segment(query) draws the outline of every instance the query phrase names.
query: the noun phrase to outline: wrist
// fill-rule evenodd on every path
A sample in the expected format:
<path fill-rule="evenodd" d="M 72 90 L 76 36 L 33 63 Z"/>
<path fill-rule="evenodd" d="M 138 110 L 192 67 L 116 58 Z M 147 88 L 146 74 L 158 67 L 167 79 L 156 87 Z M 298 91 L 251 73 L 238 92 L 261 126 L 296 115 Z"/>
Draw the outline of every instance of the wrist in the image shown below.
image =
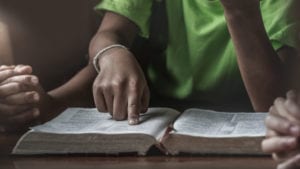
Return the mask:
<path fill-rule="evenodd" d="M 93 65 L 95 69 L 98 73 L 100 72 L 100 68 L 102 63 L 103 58 L 106 56 L 110 56 L 112 52 L 116 51 L 117 50 L 123 49 L 128 50 L 127 47 L 124 46 L 120 44 L 114 44 L 110 45 L 102 49 L 97 53 L 93 59 Z"/>

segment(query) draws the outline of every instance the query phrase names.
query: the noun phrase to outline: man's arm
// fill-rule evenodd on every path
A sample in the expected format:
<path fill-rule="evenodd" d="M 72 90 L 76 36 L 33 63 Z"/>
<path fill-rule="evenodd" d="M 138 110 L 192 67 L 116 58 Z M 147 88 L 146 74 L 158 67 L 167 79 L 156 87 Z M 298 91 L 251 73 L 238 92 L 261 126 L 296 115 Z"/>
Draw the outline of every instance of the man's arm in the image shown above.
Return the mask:
<path fill-rule="evenodd" d="M 74 76 L 68 81 L 64 84 L 46 93 L 42 87 L 43 86 L 37 86 L 36 90 L 40 96 L 40 100 L 38 106 L 40 113 L 41 111 L 40 121 L 44 122 L 50 120 L 61 112 L 65 109 L 69 107 L 92 107 L 94 106 L 92 98 L 92 93 L 91 91 L 94 78 L 94 71 L 92 65 L 88 65 L 82 69 Z"/>
<path fill-rule="evenodd" d="M 236 51 L 239 68 L 246 88 L 255 111 L 267 111 L 275 98 L 279 96 L 283 96 L 285 91 L 287 90 L 287 85 L 285 67 L 279 56 L 280 53 L 284 54 L 289 52 L 285 51 L 292 48 L 283 48 L 277 52 L 273 48 L 266 32 L 263 22 L 261 14 L 259 0 L 249 0 L 245 1 L 233 0 L 221 0 L 224 7 L 226 20 L 227 20 L 228 26 Z"/>
<path fill-rule="evenodd" d="M 41 105 L 40 107 L 46 112 L 49 108 L 53 107 L 53 104 L 57 105 L 53 114 L 46 113 L 44 118 L 46 120 L 50 118 L 62 110 L 68 107 L 75 106 L 87 106 L 91 105 L 93 96 L 92 95 L 92 89 L 93 83 L 98 74 L 95 70 L 92 63 L 93 57 L 102 49 L 112 44 L 122 44 L 128 46 L 131 44 L 135 36 L 135 32 L 137 29 L 134 24 L 129 21 L 121 16 L 110 12 L 107 12 L 104 17 L 101 24 L 100 28 L 91 41 L 89 51 L 90 59 L 89 64 L 80 71 L 71 79 L 63 85 L 51 91 L 47 94 L 42 91 L 44 89 L 39 89 L 42 96 Z M 99 103 L 95 100 L 96 105 L 98 109 L 104 112 L 108 110 L 103 107 L 99 106 Z M 107 63 L 107 67 L 113 67 L 112 63 Z M 99 61 L 99 62 L 103 60 L 104 54 Z M 95 81 L 95 86 L 99 83 Z M 95 96 L 96 100 L 99 97 Z M 105 100 L 100 100 L 105 103 Z M 103 74 L 106 75 L 110 77 L 108 74 Z M 106 52 L 109 53 L 110 51 Z"/>

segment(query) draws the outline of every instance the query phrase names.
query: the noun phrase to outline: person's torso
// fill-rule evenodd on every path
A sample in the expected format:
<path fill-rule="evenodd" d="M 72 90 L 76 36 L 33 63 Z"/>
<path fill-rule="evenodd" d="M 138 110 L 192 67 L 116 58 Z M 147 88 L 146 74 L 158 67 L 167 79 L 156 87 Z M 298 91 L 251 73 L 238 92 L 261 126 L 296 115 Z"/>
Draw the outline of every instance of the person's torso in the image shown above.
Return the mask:
<path fill-rule="evenodd" d="M 239 71 L 233 45 L 226 23 L 223 9 L 219 1 L 211 1 L 195 0 L 191 1 L 175 0 L 170 0 L 166 2 L 166 7 L 168 19 L 168 45 L 166 51 L 165 56 L 160 56 L 155 58 L 148 72 L 154 88 L 159 93 L 177 99 L 191 100 L 197 102 L 210 102 L 214 104 L 223 103 L 247 97 L 246 91 L 243 84 Z"/>

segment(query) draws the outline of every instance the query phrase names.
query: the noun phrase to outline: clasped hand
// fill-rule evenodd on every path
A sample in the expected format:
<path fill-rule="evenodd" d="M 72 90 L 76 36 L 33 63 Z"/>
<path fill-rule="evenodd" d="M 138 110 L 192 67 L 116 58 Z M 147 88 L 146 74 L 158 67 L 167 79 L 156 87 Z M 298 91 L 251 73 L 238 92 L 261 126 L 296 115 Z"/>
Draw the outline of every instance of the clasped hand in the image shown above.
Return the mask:
<path fill-rule="evenodd" d="M 275 100 L 274 105 L 270 108 L 268 117 L 266 119 L 267 134 L 267 138 L 262 142 L 262 147 L 264 151 L 268 153 L 272 153 L 273 157 L 279 164 L 277 169 L 296 169 L 300 168 L 300 149 L 299 145 L 300 129 L 300 99 L 293 90 L 287 93 L 286 98 L 279 98 Z"/>
<path fill-rule="evenodd" d="M 31 74 L 33 69 L 29 66 L 20 65 L 16 66 L 8 66 L 2 65 L 0 68 L 0 131 L 11 131 L 19 129 L 31 123 L 39 117 L 40 113 L 37 105 L 40 99 L 40 96 L 37 90 L 39 83 L 38 78 Z"/>

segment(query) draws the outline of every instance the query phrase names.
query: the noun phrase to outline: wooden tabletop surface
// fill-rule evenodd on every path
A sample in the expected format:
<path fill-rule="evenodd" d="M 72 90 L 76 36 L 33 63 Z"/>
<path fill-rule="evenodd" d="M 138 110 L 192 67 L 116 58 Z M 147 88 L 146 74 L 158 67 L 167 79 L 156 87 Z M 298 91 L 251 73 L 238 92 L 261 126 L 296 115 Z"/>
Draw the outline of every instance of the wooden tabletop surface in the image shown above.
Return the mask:
<path fill-rule="evenodd" d="M 188 169 L 250 169 L 275 169 L 275 164 L 270 157 L 238 156 L 174 156 L 176 157 L 157 155 L 152 155 L 144 157 L 140 157 L 133 155 L 116 156 L 86 155 L 75 155 L 53 156 L 55 155 L 47 156 L 14 156 L 10 155 L 11 150 L 21 135 L 19 134 L 0 134 L 0 169 L 73 169 L 96 169 L 100 168 L 117 169 L 141 169 L 139 168 L 148 169 L 177 169 L 181 168 Z"/>

